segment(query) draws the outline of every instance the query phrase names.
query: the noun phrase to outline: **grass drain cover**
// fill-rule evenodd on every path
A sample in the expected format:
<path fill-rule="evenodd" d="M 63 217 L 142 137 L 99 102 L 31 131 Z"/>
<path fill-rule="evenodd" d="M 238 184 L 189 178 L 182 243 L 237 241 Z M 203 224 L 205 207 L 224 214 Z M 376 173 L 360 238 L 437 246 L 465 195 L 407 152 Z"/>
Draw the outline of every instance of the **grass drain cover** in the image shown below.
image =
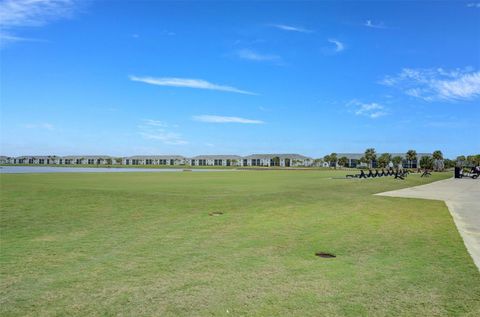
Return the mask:
<path fill-rule="evenodd" d="M 336 258 L 336 255 L 330 253 L 322 252 L 316 252 L 315 255 L 322 258 Z"/>
<path fill-rule="evenodd" d="M 223 215 L 223 212 L 219 211 L 213 211 L 215 212 L 210 212 L 209 215 L 212 216 L 218 216 Z"/>

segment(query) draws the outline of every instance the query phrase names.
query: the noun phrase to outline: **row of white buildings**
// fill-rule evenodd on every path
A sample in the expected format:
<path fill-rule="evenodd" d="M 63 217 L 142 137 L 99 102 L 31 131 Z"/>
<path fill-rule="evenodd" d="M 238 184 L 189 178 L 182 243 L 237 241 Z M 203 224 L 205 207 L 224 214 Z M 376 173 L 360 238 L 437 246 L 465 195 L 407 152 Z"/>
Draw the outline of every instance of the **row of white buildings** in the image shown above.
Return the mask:
<path fill-rule="evenodd" d="M 254 154 L 249 156 L 226 155 L 202 155 L 189 158 L 178 155 L 155 155 L 120 157 L 115 157 L 103 155 L 91 156 L 92 155 L 60 156 L 24 156 L 14 157 L 0 156 L 0 164 L 15 164 L 22 165 L 26 164 L 39 165 L 113 165 L 136 166 L 141 165 L 174 166 L 232 166 L 241 167 L 260 166 L 269 167 L 273 166 L 284 167 L 305 167 L 314 166 L 333 167 L 336 162 L 325 162 L 301 155 L 297 154 Z M 361 163 L 362 153 L 338 153 L 337 158 L 346 157 L 348 160 L 346 167 L 352 168 L 366 166 L 366 163 Z M 420 166 L 420 159 L 425 156 L 432 156 L 428 153 L 418 153 L 416 159 L 412 161 L 406 159 L 405 153 L 393 153 L 391 157 L 399 156 L 403 159 L 401 165 L 405 168 L 416 168 Z M 375 160 L 370 163 L 373 168 L 377 168 L 377 161 Z"/>
<path fill-rule="evenodd" d="M 22 165 L 26 164 L 39 165 L 125 165 L 129 166 L 146 165 L 185 166 L 265 166 L 294 167 L 301 167 L 312 166 L 314 162 L 312 158 L 297 154 L 254 154 L 248 156 L 226 155 L 202 155 L 189 158 L 177 155 L 155 155 L 120 157 L 115 157 L 103 155 L 91 156 L 92 155 L 60 156 L 24 156 L 14 157 L 0 156 L 0 164 L 15 164 Z"/>

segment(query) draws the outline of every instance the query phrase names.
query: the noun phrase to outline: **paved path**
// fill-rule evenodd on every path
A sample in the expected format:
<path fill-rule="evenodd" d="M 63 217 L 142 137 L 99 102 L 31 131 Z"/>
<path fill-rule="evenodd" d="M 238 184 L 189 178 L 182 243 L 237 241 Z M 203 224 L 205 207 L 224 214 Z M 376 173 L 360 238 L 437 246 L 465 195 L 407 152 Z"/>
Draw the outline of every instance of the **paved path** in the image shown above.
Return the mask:
<path fill-rule="evenodd" d="M 480 269 L 480 180 L 466 179 L 451 179 L 439 181 L 424 185 L 376 194 L 377 195 L 396 197 L 414 198 L 418 198 L 438 200 L 444 200 L 464 241 L 465 244 L 476 265 Z"/>

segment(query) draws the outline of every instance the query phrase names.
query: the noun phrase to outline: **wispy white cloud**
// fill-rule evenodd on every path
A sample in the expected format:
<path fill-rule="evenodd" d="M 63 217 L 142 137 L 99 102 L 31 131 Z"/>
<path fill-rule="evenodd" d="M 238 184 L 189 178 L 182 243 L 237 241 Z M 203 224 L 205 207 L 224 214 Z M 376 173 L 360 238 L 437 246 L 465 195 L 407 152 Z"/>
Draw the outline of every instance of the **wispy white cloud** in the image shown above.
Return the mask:
<path fill-rule="evenodd" d="M 169 131 L 166 129 L 172 127 L 165 122 L 157 120 L 149 119 L 144 119 L 138 127 L 139 129 L 139 133 L 144 139 L 161 141 L 162 143 L 170 145 L 181 145 L 188 144 L 188 141 L 184 140 L 184 139 L 180 133 Z"/>
<path fill-rule="evenodd" d="M 335 49 L 334 49 L 336 53 L 343 51 L 345 49 L 345 45 L 341 42 L 339 40 L 333 39 L 328 39 L 329 42 L 334 44 L 335 45 Z"/>
<path fill-rule="evenodd" d="M 188 144 L 188 142 L 183 139 L 181 135 L 182 134 L 176 133 L 163 131 L 157 130 L 159 131 L 151 132 L 140 132 L 140 134 L 143 138 L 153 140 L 157 140 L 163 142 L 164 144 L 175 145 L 181 145 Z"/>
<path fill-rule="evenodd" d="M 281 30 L 288 31 L 298 32 L 305 33 L 311 33 L 315 31 L 308 29 L 307 29 L 303 27 L 289 25 L 281 24 L 270 24 L 270 26 Z"/>
<path fill-rule="evenodd" d="M 71 17 L 77 8 L 78 0 L 5 0 L 0 3 L 0 29 L 1 27 L 0 38 L 4 46 L 8 42 L 29 41 L 40 41 L 35 39 L 25 38 L 15 34 L 19 28 L 30 27 L 38 27 L 57 20 Z"/>
<path fill-rule="evenodd" d="M 371 28 L 384 29 L 388 28 L 384 25 L 384 23 L 383 22 L 375 23 L 370 20 L 367 20 L 364 24 L 364 26 Z"/>
<path fill-rule="evenodd" d="M 143 122 L 143 124 L 151 126 L 162 127 L 167 127 L 170 126 L 166 123 L 162 121 L 150 119 L 144 119 Z"/>
<path fill-rule="evenodd" d="M 129 76 L 130 80 L 149 84 L 154 85 L 162 86 L 179 87 L 201 89 L 212 90 L 244 94 L 253 95 L 258 95 L 255 93 L 243 90 L 230 86 L 214 84 L 204 80 L 200 79 L 181 78 L 169 77 L 147 77 Z"/>
<path fill-rule="evenodd" d="M 38 123 L 32 124 L 34 123 L 27 123 L 29 124 L 24 124 L 23 127 L 29 129 L 38 129 L 51 130 L 49 131 L 54 130 L 54 126 L 52 124 L 48 123 Z"/>
<path fill-rule="evenodd" d="M 476 2 L 478 3 L 469 3 L 468 2 L 467 7 L 476 8 L 480 8 L 480 2 Z"/>
<path fill-rule="evenodd" d="M 200 115 L 196 116 L 193 116 L 193 120 L 201 122 L 216 123 L 232 123 L 251 124 L 263 124 L 264 122 L 260 120 L 249 119 L 238 117 L 227 116 L 209 115 Z"/>
<path fill-rule="evenodd" d="M 237 56 L 242 59 L 250 60 L 255 61 L 262 61 L 279 62 L 281 61 L 281 57 L 277 55 L 266 54 L 262 54 L 249 49 L 241 49 L 236 52 Z"/>
<path fill-rule="evenodd" d="M 165 30 L 164 29 L 161 33 L 161 35 L 168 36 L 175 36 L 176 34 L 176 33 L 171 31 Z"/>
<path fill-rule="evenodd" d="M 380 83 L 387 86 L 397 87 L 410 96 L 422 99 L 426 101 L 451 101 L 470 100 L 480 97 L 480 71 L 474 71 L 470 68 L 462 69 L 446 70 L 442 68 L 430 69 L 418 69 L 404 68 L 399 74 L 392 76 L 386 76 Z"/>
<path fill-rule="evenodd" d="M 347 107 L 349 107 L 354 114 L 358 116 L 365 116 L 374 119 L 387 115 L 388 113 L 387 109 L 382 105 L 378 103 L 374 102 L 370 103 L 364 103 L 355 99 L 347 103 Z"/>

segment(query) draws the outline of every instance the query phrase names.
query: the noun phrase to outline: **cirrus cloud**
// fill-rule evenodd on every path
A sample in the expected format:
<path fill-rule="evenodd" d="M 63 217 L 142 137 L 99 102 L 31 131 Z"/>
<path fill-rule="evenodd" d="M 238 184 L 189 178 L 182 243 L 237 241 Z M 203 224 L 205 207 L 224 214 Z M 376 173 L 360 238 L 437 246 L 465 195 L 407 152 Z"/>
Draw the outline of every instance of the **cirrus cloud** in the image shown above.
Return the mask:
<path fill-rule="evenodd" d="M 281 30 L 288 31 L 304 33 L 312 33 L 315 31 L 302 27 L 289 25 L 283 24 L 270 24 L 270 26 Z"/>
<path fill-rule="evenodd" d="M 0 31 L 0 38 L 4 44 L 9 42 L 28 41 L 43 41 L 41 40 L 21 37 L 15 34 L 19 28 L 30 27 L 39 27 L 57 20 L 71 17 L 79 5 L 79 1 L 75 0 L 5 0 L 0 3 L 0 27 L 3 31 Z"/>
<path fill-rule="evenodd" d="M 345 49 L 345 45 L 341 42 L 339 40 L 333 39 L 328 39 L 328 42 L 333 43 L 335 45 L 335 49 L 334 49 L 336 53 L 343 51 Z"/>
<path fill-rule="evenodd" d="M 130 80 L 138 82 L 142 82 L 148 84 L 162 86 L 177 87 L 190 88 L 212 90 L 252 95 L 256 95 L 258 94 L 244 90 L 243 90 L 230 86 L 215 84 L 202 79 L 181 78 L 171 77 L 155 77 L 129 76 Z"/>
<path fill-rule="evenodd" d="M 351 108 L 353 113 L 358 116 L 364 116 L 369 118 L 374 119 L 387 115 L 388 113 L 387 109 L 382 105 L 376 102 L 366 103 L 354 99 L 347 103 L 347 107 Z"/>
<path fill-rule="evenodd" d="M 178 127 L 177 125 L 172 126 L 162 121 L 150 119 L 144 119 L 140 125 L 138 126 L 139 130 L 138 134 L 141 135 L 144 139 L 151 140 L 156 140 L 168 145 L 183 145 L 188 144 L 188 141 L 184 140 L 181 134 L 176 132 L 168 131 L 167 128 Z"/>
<path fill-rule="evenodd" d="M 384 85 L 398 88 L 408 95 L 414 97 L 422 99 L 426 101 L 449 101 L 451 102 L 465 100 L 471 100 L 480 97 L 480 71 L 473 71 L 469 68 L 448 70 L 441 68 L 418 69 L 404 68 L 399 74 L 392 76 L 386 76 L 380 83 Z"/>
<path fill-rule="evenodd" d="M 248 119 L 239 117 L 229 116 L 207 115 L 200 115 L 196 116 L 193 116 L 193 120 L 201 122 L 214 123 L 230 123 L 251 124 L 263 124 L 264 122 L 260 120 Z"/>
<path fill-rule="evenodd" d="M 236 52 L 237 56 L 242 59 L 254 61 L 260 61 L 281 62 L 281 57 L 277 55 L 267 54 L 262 54 L 249 49 L 241 49 Z"/>

